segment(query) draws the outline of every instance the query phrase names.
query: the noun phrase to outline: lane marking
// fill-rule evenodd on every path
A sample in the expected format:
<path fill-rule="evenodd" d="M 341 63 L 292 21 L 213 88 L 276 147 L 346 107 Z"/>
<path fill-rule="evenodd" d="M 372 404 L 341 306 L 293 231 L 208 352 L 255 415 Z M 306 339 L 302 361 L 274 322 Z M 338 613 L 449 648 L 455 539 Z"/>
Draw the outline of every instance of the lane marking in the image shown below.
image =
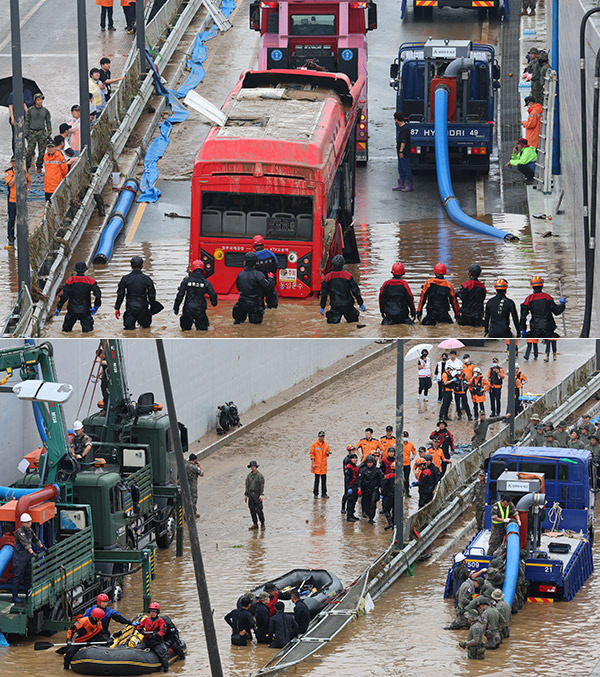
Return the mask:
<path fill-rule="evenodd" d="M 23 18 L 20 23 L 20 28 L 22 28 L 25 24 L 46 2 L 46 0 L 40 0 Z M 0 50 L 2 50 L 5 46 L 11 42 L 11 36 L 9 31 L 8 36 L 4 40 L 0 42 Z"/>
<path fill-rule="evenodd" d="M 481 37 L 481 42 L 485 44 L 488 44 L 489 38 L 489 18 L 486 14 L 486 17 L 482 24 Z"/>
<path fill-rule="evenodd" d="M 125 240 L 126 243 L 130 243 L 134 238 L 148 203 L 139 203 L 136 213 L 132 221 L 131 227 L 127 233 Z"/>
<path fill-rule="evenodd" d="M 482 217 L 485 213 L 485 202 L 484 183 L 484 179 L 483 175 L 478 175 L 476 182 L 476 200 L 477 216 Z"/>

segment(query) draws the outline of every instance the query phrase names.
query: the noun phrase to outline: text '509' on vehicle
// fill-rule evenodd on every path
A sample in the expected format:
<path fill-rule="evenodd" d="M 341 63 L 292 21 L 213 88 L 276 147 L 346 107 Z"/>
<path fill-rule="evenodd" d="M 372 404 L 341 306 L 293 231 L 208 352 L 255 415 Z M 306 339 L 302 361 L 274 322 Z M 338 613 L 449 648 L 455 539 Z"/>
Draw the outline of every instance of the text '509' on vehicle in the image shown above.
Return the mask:
<path fill-rule="evenodd" d="M 367 32 L 377 27 L 377 5 L 370 0 L 274 0 L 258 0 L 250 4 L 250 28 L 261 32 L 258 68 L 262 70 L 289 68 L 305 68 L 345 73 L 353 84 L 362 76 L 366 79 L 359 100 L 361 111 L 356 137 L 356 159 L 360 163 L 368 160 Z"/>
<path fill-rule="evenodd" d="M 322 275 L 330 269 L 333 256 L 343 253 L 347 262 L 359 262 L 353 224 L 356 155 L 355 136 L 360 107 L 359 99 L 364 83 L 362 75 L 353 86 L 346 75 L 306 70 L 245 71 L 222 108 L 228 119 L 223 126 L 211 129 L 195 160 L 192 186 L 190 260 L 201 259 L 217 293 L 223 295 L 234 293 L 236 276 L 243 267 L 245 253 L 252 250 L 252 238 L 258 234 L 264 237 L 264 247 L 274 252 L 278 260 L 277 289 L 280 296 L 303 298 L 320 291 Z"/>
<path fill-rule="evenodd" d="M 448 92 L 448 150 L 451 165 L 486 173 L 489 169 L 494 133 L 495 91 L 499 86 L 500 68 L 496 61 L 493 47 L 485 44 L 475 44 L 467 40 L 435 40 L 430 38 L 426 43 L 404 43 L 400 46 L 398 57 L 390 68 L 391 86 L 397 90 L 397 111 L 401 111 L 408 117 L 411 133 L 411 148 L 413 168 L 434 169 L 435 163 L 434 91 L 442 84 Z"/>

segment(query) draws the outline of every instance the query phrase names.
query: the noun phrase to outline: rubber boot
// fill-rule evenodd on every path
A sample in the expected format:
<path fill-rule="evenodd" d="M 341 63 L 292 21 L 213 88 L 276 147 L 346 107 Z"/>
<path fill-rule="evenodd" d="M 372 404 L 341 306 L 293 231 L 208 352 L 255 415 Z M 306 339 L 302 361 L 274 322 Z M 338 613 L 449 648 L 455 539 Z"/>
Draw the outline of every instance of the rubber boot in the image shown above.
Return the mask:
<path fill-rule="evenodd" d="M 556 361 L 557 359 L 557 353 L 553 353 L 553 360 Z"/>
<path fill-rule="evenodd" d="M 404 189 L 405 183 L 404 179 L 400 179 L 399 177 L 397 186 L 392 189 L 394 191 L 400 191 Z"/>
<path fill-rule="evenodd" d="M 402 187 L 402 192 L 413 192 L 413 182 L 412 180 L 408 180 L 405 185 L 403 189 Z"/>
<path fill-rule="evenodd" d="M 549 362 L 549 355 L 546 355 L 544 359 L 544 362 L 547 362 L 545 363 Z"/>

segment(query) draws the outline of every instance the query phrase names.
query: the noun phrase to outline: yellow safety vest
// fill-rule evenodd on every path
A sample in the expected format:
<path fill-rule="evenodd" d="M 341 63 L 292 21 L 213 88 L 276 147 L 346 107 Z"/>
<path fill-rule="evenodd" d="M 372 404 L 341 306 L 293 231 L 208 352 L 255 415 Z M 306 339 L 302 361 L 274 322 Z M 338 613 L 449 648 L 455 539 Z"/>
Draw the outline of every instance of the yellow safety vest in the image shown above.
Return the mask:
<path fill-rule="evenodd" d="M 499 507 L 500 515 L 502 520 L 507 519 L 509 516 L 509 511 L 510 505 L 506 507 L 506 513 L 504 513 L 503 507 L 501 501 L 497 502 L 498 509 Z M 499 524 L 501 522 L 494 522 L 495 524 Z"/>

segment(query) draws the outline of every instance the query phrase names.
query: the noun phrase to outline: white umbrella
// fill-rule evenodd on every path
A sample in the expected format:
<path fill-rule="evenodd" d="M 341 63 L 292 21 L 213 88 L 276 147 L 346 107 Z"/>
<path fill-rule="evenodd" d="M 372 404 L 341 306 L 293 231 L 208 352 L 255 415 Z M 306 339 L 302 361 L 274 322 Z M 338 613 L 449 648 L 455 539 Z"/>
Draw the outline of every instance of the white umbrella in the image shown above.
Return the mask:
<path fill-rule="evenodd" d="M 433 345 L 424 343 L 425 344 L 419 344 L 411 348 L 406 354 L 404 359 L 407 361 L 420 357 L 422 350 L 432 351 Z"/>

